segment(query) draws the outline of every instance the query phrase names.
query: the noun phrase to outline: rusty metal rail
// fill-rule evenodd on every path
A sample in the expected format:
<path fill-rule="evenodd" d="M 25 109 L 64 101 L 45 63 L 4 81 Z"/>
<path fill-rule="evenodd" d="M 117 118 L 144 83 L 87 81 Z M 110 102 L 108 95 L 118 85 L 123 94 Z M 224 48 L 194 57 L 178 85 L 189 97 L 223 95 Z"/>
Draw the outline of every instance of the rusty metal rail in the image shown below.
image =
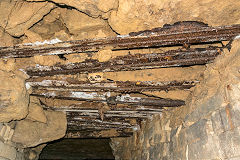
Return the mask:
<path fill-rule="evenodd" d="M 109 38 L 97 39 L 90 39 L 84 40 L 63 42 L 54 44 L 36 46 L 36 44 L 30 44 L 20 45 L 12 47 L 4 47 L 0 49 L 0 58 L 9 58 L 13 57 L 18 58 L 25 57 L 29 57 L 37 55 L 52 55 L 65 54 L 78 53 L 90 51 L 98 51 L 99 49 L 103 49 L 107 47 L 114 50 L 140 48 L 146 47 L 167 46 L 199 43 L 214 42 L 222 41 L 231 40 L 236 36 L 240 34 L 240 25 L 222 26 L 215 27 L 211 27 L 204 25 L 199 25 L 196 21 L 195 23 L 189 22 L 181 22 L 183 23 L 178 23 L 171 26 L 161 28 L 161 29 L 150 31 L 150 34 L 145 35 L 139 34 L 135 34 L 138 36 L 128 36 L 130 35 Z"/>
<path fill-rule="evenodd" d="M 74 100 L 82 101 L 99 102 L 105 102 L 111 105 L 122 104 L 126 104 L 136 106 L 134 105 L 141 106 L 147 106 L 166 107 L 176 107 L 181 106 L 185 104 L 185 102 L 181 100 L 176 100 L 156 98 L 152 98 L 134 97 L 128 94 L 124 95 L 111 96 L 111 92 L 98 93 L 100 92 L 93 92 L 87 93 L 89 92 L 69 91 L 49 90 L 36 89 L 35 91 L 34 89 L 31 95 L 35 96 L 51 98 L 63 99 Z"/>
<path fill-rule="evenodd" d="M 204 64 L 208 63 L 214 60 L 216 56 L 222 52 L 221 48 L 212 47 L 214 48 L 202 48 L 183 50 L 182 49 L 176 50 L 172 50 L 162 53 L 158 53 L 140 54 L 121 56 L 111 59 L 106 62 L 99 62 L 98 60 L 88 59 L 83 62 L 79 63 L 74 63 L 66 65 L 44 66 L 29 67 L 27 70 L 27 74 L 31 76 L 48 76 L 64 74 L 90 73 L 97 72 L 104 72 L 123 71 L 136 70 L 157 68 L 166 67 L 182 66 L 186 66 Z"/>
<path fill-rule="evenodd" d="M 87 130 L 68 130 L 64 138 L 105 138 L 122 137 L 129 137 L 133 135 L 133 132 L 137 131 L 133 129 L 109 129 L 99 130 L 93 129 L 89 129 Z"/>
<path fill-rule="evenodd" d="M 104 81 L 93 83 L 91 83 L 87 81 L 79 81 L 74 79 L 58 80 L 51 80 L 49 79 L 39 80 L 32 78 L 27 80 L 27 84 L 28 84 L 34 88 L 34 90 L 38 89 L 55 90 L 75 91 L 90 92 L 112 92 L 127 93 L 132 92 L 153 91 L 159 91 L 163 90 L 165 91 L 181 89 L 189 89 L 194 86 L 199 82 L 197 81 L 168 81 L 164 82 L 142 81 Z"/>
<path fill-rule="evenodd" d="M 77 103 L 71 106 L 63 106 L 65 107 L 55 106 L 47 107 L 43 105 L 44 109 L 53 109 L 58 111 L 62 111 L 66 112 L 67 116 L 67 123 L 68 127 L 66 138 L 87 138 L 110 137 L 114 137 L 131 136 L 133 132 L 139 130 L 141 121 L 146 120 L 151 117 L 155 114 L 161 114 L 160 110 L 147 111 L 143 110 L 139 111 L 134 111 L 133 108 L 128 110 L 118 110 L 110 110 L 103 112 L 103 119 L 101 119 L 101 115 L 99 113 L 100 106 L 99 103 L 95 103 L 95 105 L 90 104 L 93 108 L 89 109 L 83 107 L 87 107 Z M 91 102 L 83 102 L 86 103 L 93 103 Z M 104 135 L 100 133 L 105 133 Z M 117 108 L 120 109 L 122 108 Z"/>
<path fill-rule="evenodd" d="M 47 103 L 46 102 L 42 102 L 42 106 L 44 109 L 48 109 L 58 111 L 62 111 L 68 113 L 81 112 L 85 113 L 84 112 L 94 113 L 101 108 L 108 105 L 106 102 L 98 102 L 80 101 L 73 101 L 69 104 L 65 105 L 64 104 L 51 106 L 47 105 Z M 119 111 L 144 111 L 157 112 L 161 112 L 163 109 L 161 107 L 153 106 L 137 106 L 121 105 L 117 106 L 111 105 L 109 106 L 108 106 L 110 110 Z"/>

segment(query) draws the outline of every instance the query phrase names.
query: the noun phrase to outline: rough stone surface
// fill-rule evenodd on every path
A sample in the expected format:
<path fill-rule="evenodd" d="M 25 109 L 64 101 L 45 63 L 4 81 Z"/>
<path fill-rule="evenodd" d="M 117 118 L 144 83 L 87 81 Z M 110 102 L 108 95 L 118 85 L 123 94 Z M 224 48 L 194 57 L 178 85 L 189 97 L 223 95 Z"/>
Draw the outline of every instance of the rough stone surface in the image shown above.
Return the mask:
<path fill-rule="evenodd" d="M 16 156 L 17 152 L 15 148 L 9 145 L 5 144 L 1 141 L 0 142 L 0 150 L 1 148 L 0 152 L 0 156 L 1 158 L 10 159 L 12 160 L 16 158 Z"/>
<path fill-rule="evenodd" d="M 221 0 L 209 0 L 202 2 L 203 1 L 192 0 L 188 1 L 180 0 L 173 1 L 167 0 L 158 1 L 152 0 L 147 1 L 143 0 L 130 1 L 126 0 L 113 0 L 109 1 L 105 0 L 97 0 L 93 1 L 89 0 L 74 0 L 70 1 L 66 0 L 52 0 L 54 1 L 31 0 L 23 1 L 25 0 L 15 1 L 4 0 L 0 2 L 1 13 L 0 11 L 0 24 L 1 28 L 11 35 L 17 37 L 24 35 L 26 36 L 21 38 L 25 42 L 30 42 L 48 39 L 57 37 L 63 40 L 68 40 L 90 38 L 110 36 L 115 35 L 115 32 L 119 34 L 127 34 L 130 32 L 151 29 L 157 27 L 161 27 L 165 24 L 171 24 L 178 21 L 201 21 L 213 26 L 235 24 L 240 23 L 239 15 L 240 17 L 240 2 L 236 0 L 231 0 L 227 1 Z M 7 43 L 3 45 L 8 45 L 12 43 Z M 14 15 L 21 15 L 20 17 Z"/>
<path fill-rule="evenodd" d="M 23 149 L 19 148 L 17 148 L 16 144 L 12 143 L 11 140 L 12 133 L 13 129 L 11 127 L 10 122 L 9 124 L 5 123 L 6 124 L 0 123 L 0 159 L 3 160 L 24 160 L 24 154 Z"/>
<path fill-rule="evenodd" d="M 15 69 L 15 60 L 13 59 L 7 60 L 9 61 L 0 60 L 0 67 L 1 65 L 0 72 L 0 82 L 1 80 L 0 87 L 0 122 L 7 122 L 13 120 L 19 120 L 23 118 L 25 118 L 28 113 L 28 109 L 29 97 L 27 90 L 25 86 L 25 79 L 27 79 L 27 77 L 23 72 L 16 70 Z"/>
<path fill-rule="evenodd" d="M 95 38 L 114 36 L 115 34 L 111 29 L 108 24 L 107 21 L 104 20 L 99 17 L 95 18 L 93 18 L 87 15 L 76 10 L 68 10 L 66 9 L 61 11 L 61 17 L 69 32 L 73 35 L 73 39 Z"/>
<path fill-rule="evenodd" d="M 26 148 L 24 151 L 24 153 L 25 159 L 32 160 L 38 160 L 42 150 L 44 149 L 44 146 L 45 148 L 47 144 L 42 144 L 35 147 L 31 148 Z"/>
<path fill-rule="evenodd" d="M 4 31 L 1 27 L 0 29 L 0 46 L 12 46 L 14 43 L 14 38 L 9 35 L 8 33 L 4 32 Z"/>
<path fill-rule="evenodd" d="M 44 15 L 43 19 L 29 29 L 30 32 L 27 31 L 25 32 L 26 38 L 25 42 L 26 41 L 34 42 L 36 41 L 40 41 L 48 39 L 53 39 L 58 38 L 63 41 L 65 40 L 69 40 L 70 36 L 68 31 L 61 17 L 60 17 L 62 12 L 63 13 L 66 9 L 61 8 L 58 8 L 51 10 L 51 12 L 45 16 Z M 58 35 L 59 33 L 57 32 L 61 32 L 67 34 L 67 36 L 65 35 Z M 69 11 L 71 11 L 70 9 Z"/>
<path fill-rule="evenodd" d="M 210 25 L 226 25 L 240 23 L 240 7 L 239 9 L 240 3 L 238 0 L 231 0 L 227 1 L 221 0 L 209 0 L 205 1 L 191 0 L 186 1 L 184 0 L 177 0 L 173 1 L 169 0 L 163 0 L 159 1 L 151 0 L 146 1 L 144 0 L 137 0 L 133 1 L 125 0 L 119 0 L 119 4 L 117 10 L 112 11 L 109 19 L 109 23 L 113 29 L 117 32 L 121 34 L 128 34 L 129 32 L 160 27 L 167 23 L 173 23 L 178 21 L 191 20 L 195 20 L 204 22 Z"/>
<path fill-rule="evenodd" d="M 61 138 L 65 135 L 67 124 L 66 116 L 65 114 L 61 112 L 51 111 L 44 111 L 45 114 L 47 118 L 47 123 L 35 122 L 32 121 L 27 119 L 17 122 L 17 123 L 14 134 L 12 140 L 13 142 L 22 144 L 25 147 L 32 147 L 46 142 L 55 140 Z"/>
<path fill-rule="evenodd" d="M 23 41 L 23 43 L 33 43 L 37 41 L 41 41 L 39 42 L 43 41 L 42 38 L 38 33 L 30 31 L 31 30 L 27 30 L 26 32 L 25 30 L 25 35 L 26 37 Z"/>
<path fill-rule="evenodd" d="M 160 116 L 156 116 L 152 120 L 142 124 L 141 130 L 129 138 L 113 138 L 111 143 L 116 159 L 168 159 L 172 160 L 179 159 L 187 159 L 191 160 L 200 159 L 232 159 L 239 159 L 240 155 L 240 121 L 239 117 L 240 79 L 239 71 L 240 51 L 240 40 L 234 40 L 231 52 L 225 50 L 224 54 L 218 57 L 213 64 L 208 65 L 206 70 L 204 73 L 204 79 L 194 90 L 189 98 L 186 106 L 176 109 L 169 110 Z"/>
<path fill-rule="evenodd" d="M 103 19 L 107 19 L 109 23 L 113 30 L 120 34 L 128 34 L 129 32 L 160 27 L 167 23 L 173 23 L 179 21 L 189 20 L 202 21 L 208 24 L 213 25 L 225 25 L 232 24 L 240 22 L 239 17 L 240 13 L 239 5 L 240 7 L 240 2 L 236 0 L 231 0 L 227 1 L 221 0 L 210 0 L 204 1 L 192 0 L 188 1 L 180 0 L 173 1 L 167 0 L 158 1 L 152 0 L 144 1 L 146 0 L 137 0 L 133 1 L 123 0 L 113 0 L 109 1 L 105 0 L 95 0 L 97 1 L 83 0 L 82 1 L 74 0 L 70 1 L 66 0 L 52 0 L 56 3 L 63 5 L 63 4 L 76 9 L 92 17 L 97 17 L 101 16 Z M 74 23 L 71 19 L 70 21 Z M 34 0 L 39 1 L 41 0 Z"/>
<path fill-rule="evenodd" d="M 89 16 L 98 17 L 98 16 L 110 11 L 117 8 L 118 2 L 118 0 L 109 0 L 111 1 L 105 0 L 93 0 L 95 1 L 89 0 L 80 0 L 82 1 L 76 0 L 70 0 L 72 1 L 64 0 L 54 0 L 52 1 L 61 5 L 67 5 L 67 6 L 76 8 L 76 9 L 89 15 Z M 30 1 L 43 1 L 41 0 L 27 0 Z"/>
<path fill-rule="evenodd" d="M 47 118 L 45 114 L 41 105 L 40 104 L 38 99 L 33 97 L 32 96 L 30 101 L 29 108 L 29 112 L 26 118 L 27 119 L 32 120 L 30 121 L 35 121 L 45 123 L 47 123 Z"/>
<path fill-rule="evenodd" d="M 31 26 L 37 22 L 42 19 L 42 17 L 50 12 L 50 11 L 54 6 L 54 4 L 45 2 L 41 3 L 33 3 L 27 2 L 23 0 L 15 1 L 5 0 L 1 0 L 0 3 L 0 11 L 1 9 L 0 16 L 0 26 L 6 30 L 10 35 L 19 37 L 20 36 L 24 34 L 24 31 L 31 27 Z M 22 15 L 20 16 L 15 16 L 17 15 Z"/>

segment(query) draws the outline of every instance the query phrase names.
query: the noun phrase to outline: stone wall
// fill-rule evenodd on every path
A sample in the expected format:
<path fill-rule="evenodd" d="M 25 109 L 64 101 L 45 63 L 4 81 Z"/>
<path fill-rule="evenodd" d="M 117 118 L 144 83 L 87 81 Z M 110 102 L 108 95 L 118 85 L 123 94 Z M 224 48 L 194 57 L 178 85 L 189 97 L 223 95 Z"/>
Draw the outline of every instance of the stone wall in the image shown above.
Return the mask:
<path fill-rule="evenodd" d="M 143 123 L 140 131 L 136 133 L 133 137 L 127 138 L 113 138 L 111 144 L 116 159 L 133 160 L 145 160 L 149 159 L 153 160 L 157 159 L 166 160 L 177 160 L 216 159 L 222 159 L 235 160 L 240 159 L 240 120 L 239 116 L 240 108 L 240 64 L 240 41 L 236 39 L 230 53 L 226 49 L 223 55 L 218 57 L 213 64 L 208 65 L 206 70 L 204 73 L 204 79 L 194 90 L 188 98 L 186 106 L 175 109 L 168 109 L 160 115 L 156 116 L 151 120 Z"/>
<path fill-rule="evenodd" d="M 20 140 L 25 142 L 21 143 L 18 143 L 14 142 L 14 134 L 16 131 L 15 127 L 17 124 L 17 122 L 13 121 L 9 123 L 0 123 L 0 160 L 35 160 L 39 159 L 39 156 L 42 150 L 46 145 L 47 144 L 41 144 L 32 148 L 30 147 L 27 148 L 23 145 L 25 144 L 26 146 L 26 138 L 24 137 L 28 137 L 32 142 L 31 144 L 35 143 L 34 142 L 30 134 L 26 132 L 33 132 L 33 131 L 30 124 L 29 127 L 29 129 L 27 129 L 21 126 L 22 128 L 26 130 L 26 131 L 22 133 L 22 140 Z M 51 128 L 55 128 L 50 124 L 50 125 L 48 124 Z M 35 136 L 39 136 L 39 134 L 35 133 Z M 27 135 L 28 136 L 23 136 L 23 134 Z M 45 129 L 45 132 L 47 132 L 47 129 Z M 41 130 L 40 128 L 39 132 Z M 51 136 L 48 137 L 51 138 Z"/>
<path fill-rule="evenodd" d="M 0 159 L 3 160 L 24 160 L 24 150 L 20 148 L 17 148 L 17 145 L 11 141 L 13 134 L 14 131 L 11 126 L 10 126 L 6 124 L 0 123 Z"/>

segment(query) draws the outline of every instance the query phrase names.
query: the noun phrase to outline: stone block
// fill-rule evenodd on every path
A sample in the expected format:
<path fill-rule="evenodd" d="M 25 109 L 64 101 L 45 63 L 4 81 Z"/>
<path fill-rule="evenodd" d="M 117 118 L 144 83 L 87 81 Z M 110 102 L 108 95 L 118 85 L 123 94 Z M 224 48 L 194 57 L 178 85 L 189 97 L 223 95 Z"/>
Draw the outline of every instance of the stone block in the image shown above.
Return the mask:
<path fill-rule="evenodd" d="M 221 133 L 225 131 L 225 130 L 222 118 L 219 110 L 217 110 L 213 112 L 211 116 L 212 126 L 215 133 L 215 134 L 219 135 Z"/>
<path fill-rule="evenodd" d="M 231 106 L 229 103 L 228 105 L 221 109 L 220 111 L 221 121 L 223 125 L 224 131 L 233 130 L 235 128 L 240 126 L 240 120 L 239 113 L 240 115 L 239 106 Z"/>
<path fill-rule="evenodd" d="M 28 111 L 29 95 L 25 86 L 25 80 L 27 77 L 25 74 L 19 71 L 13 71 L 14 65 L 15 65 L 14 61 L 10 61 L 5 65 L 0 59 L 0 66 L 2 67 L 0 71 L 0 82 L 1 80 L 0 87 L 0 122 L 8 122 L 14 120 L 19 120 L 25 118 L 28 113 Z"/>
<path fill-rule="evenodd" d="M 146 151 L 142 153 L 141 159 L 144 160 L 149 160 L 149 152 Z"/>
<path fill-rule="evenodd" d="M 16 160 L 25 160 L 24 153 L 20 152 L 17 152 L 16 156 Z"/>
<path fill-rule="evenodd" d="M 218 143 L 216 137 L 218 136 L 213 135 L 212 126 L 211 121 L 206 119 L 201 119 L 201 120 L 192 125 L 188 128 L 186 130 L 186 136 L 188 148 L 188 152 L 186 152 L 187 157 L 194 160 L 197 159 L 214 159 L 218 158 L 219 154 L 219 150 Z"/>
<path fill-rule="evenodd" d="M 17 152 L 15 148 L 2 142 L 1 140 L 0 142 L 0 157 L 2 158 L 6 158 L 8 160 L 15 160 Z"/>
<path fill-rule="evenodd" d="M 209 99 L 209 100 L 202 104 L 197 107 L 193 112 L 186 116 L 185 121 L 186 124 L 191 124 L 199 120 L 204 117 L 205 117 L 212 112 L 218 109 L 221 105 L 223 101 L 223 97 L 222 96 L 217 94 L 218 95 L 215 95 Z"/>
<path fill-rule="evenodd" d="M 160 152 L 157 144 L 156 146 L 150 147 L 149 150 L 149 158 L 150 160 L 155 159 L 159 159 L 160 157 Z"/>
<path fill-rule="evenodd" d="M 187 141 L 188 143 L 189 144 L 199 141 L 204 144 L 205 143 L 207 142 L 207 138 L 206 127 L 207 119 L 200 119 L 202 120 L 198 121 L 192 125 L 188 128 L 186 130 Z"/>
<path fill-rule="evenodd" d="M 56 111 L 44 111 L 45 114 L 48 120 L 46 124 L 41 122 L 34 122 L 30 120 L 26 119 L 18 122 L 16 126 L 14 134 L 12 138 L 13 142 L 22 144 L 25 147 L 31 147 L 36 146 L 40 144 L 55 140 L 64 137 L 67 127 L 67 121 L 65 113 Z"/>
<path fill-rule="evenodd" d="M 222 151 L 223 152 L 225 157 L 223 158 L 228 158 L 240 156 L 240 127 L 239 127 L 232 130 L 226 131 L 219 135 L 220 147 Z"/>
<path fill-rule="evenodd" d="M 155 134 L 154 137 L 154 143 L 160 143 L 160 141 L 162 137 L 163 136 L 159 134 Z"/>
<path fill-rule="evenodd" d="M 228 118 L 226 112 L 224 108 L 223 107 L 220 111 L 221 120 L 223 125 L 224 131 L 226 131 L 230 130 L 230 127 L 228 122 Z"/>
<path fill-rule="evenodd" d="M 231 113 L 232 117 L 231 117 L 234 127 L 240 127 L 240 115 L 239 117 L 240 113 L 240 102 L 235 103 L 232 107 L 232 111 L 231 109 L 232 112 Z"/>
<path fill-rule="evenodd" d="M 174 128 L 176 129 L 172 129 L 170 135 L 170 141 L 172 141 L 173 137 L 177 135 L 176 134 L 178 130 L 178 128 Z"/>

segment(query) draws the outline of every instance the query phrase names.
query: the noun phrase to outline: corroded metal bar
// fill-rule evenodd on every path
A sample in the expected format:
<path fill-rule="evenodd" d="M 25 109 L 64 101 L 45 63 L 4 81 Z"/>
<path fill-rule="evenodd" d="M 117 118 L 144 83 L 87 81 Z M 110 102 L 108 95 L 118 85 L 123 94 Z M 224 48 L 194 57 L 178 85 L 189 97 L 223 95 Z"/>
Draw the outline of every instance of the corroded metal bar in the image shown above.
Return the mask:
<path fill-rule="evenodd" d="M 0 58 L 7 58 L 14 57 L 18 58 L 23 57 L 30 57 L 36 55 L 50 55 L 78 53 L 82 52 L 91 51 L 96 51 L 104 48 L 109 47 L 113 49 L 130 49 L 135 48 L 150 47 L 172 45 L 189 44 L 211 42 L 231 40 L 240 33 L 240 25 L 223 26 L 215 27 L 211 27 L 204 25 L 198 25 L 198 23 L 191 23 L 191 26 L 187 22 L 175 24 L 170 27 L 164 27 L 154 31 L 150 32 L 151 34 L 146 35 L 136 34 L 136 36 L 128 36 L 130 35 L 109 38 L 95 39 L 91 39 L 75 41 L 63 42 L 55 44 L 51 44 L 41 43 L 46 45 L 39 46 L 35 46 L 38 44 L 28 44 L 11 47 L 0 48 Z"/>
<path fill-rule="evenodd" d="M 105 81 L 93 83 L 88 82 L 84 81 L 79 81 L 74 79 L 58 80 L 51 80 L 49 79 L 39 80 L 32 78 L 28 80 L 27 79 L 27 84 L 31 86 L 35 89 L 47 89 L 52 90 L 50 89 L 61 90 L 75 91 L 94 92 L 103 92 L 101 91 L 108 92 L 108 91 L 115 92 L 119 92 L 124 93 L 131 92 L 135 92 L 163 90 L 167 91 L 171 90 L 182 89 L 189 89 L 194 86 L 199 81 L 169 81 L 165 82 L 143 81 Z"/>
<path fill-rule="evenodd" d="M 127 125 L 132 124 L 130 125 L 135 125 L 137 124 L 144 119 L 147 119 L 145 118 L 127 117 L 112 117 L 104 116 L 102 120 L 101 117 L 89 116 L 83 116 L 78 114 L 80 113 L 76 112 L 68 112 L 66 113 L 68 122 L 72 123 L 70 122 L 74 121 L 85 122 L 105 124 L 112 124 Z"/>
<path fill-rule="evenodd" d="M 91 116 L 81 115 L 77 112 L 67 112 L 67 121 L 70 123 L 74 122 L 73 121 L 77 121 L 83 123 L 83 122 L 88 123 L 105 124 L 110 124 L 127 125 L 135 125 L 139 124 L 142 120 L 146 120 L 147 118 L 151 118 L 152 115 L 147 117 L 131 117 L 131 113 L 129 117 L 115 117 L 105 116 L 106 111 L 102 119 L 100 116 Z M 109 115 L 108 112 L 107 115 Z M 76 123 L 72 123 L 74 124 Z"/>
<path fill-rule="evenodd" d="M 81 112 L 82 111 L 89 111 L 96 110 L 96 112 L 99 108 L 109 105 L 105 102 L 92 102 L 82 101 L 83 103 L 72 104 L 68 106 L 43 106 L 44 109 L 49 109 L 57 111 L 72 112 L 77 111 Z M 163 110 L 162 107 L 154 106 L 130 106 L 126 104 L 124 105 L 120 104 L 122 105 L 115 106 L 111 105 L 108 107 L 112 110 L 121 111 L 145 111 L 160 112 Z"/>
<path fill-rule="evenodd" d="M 163 109 L 161 107 L 155 106 L 130 106 L 126 104 L 116 105 L 118 106 L 113 105 L 109 105 L 105 102 L 98 102 L 80 101 L 72 101 L 67 103 L 69 104 L 61 104 L 64 103 L 62 99 L 61 101 L 63 102 L 60 102 L 52 106 L 46 105 L 49 103 L 41 101 L 42 106 L 44 109 L 48 109 L 57 111 L 61 111 L 69 113 L 71 113 L 75 111 L 83 112 L 86 111 L 90 113 L 93 111 L 94 112 L 96 112 L 101 108 L 105 106 L 108 106 L 110 110 L 121 111 L 144 111 L 161 112 Z M 42 99 L 44 99 L 43 97 Z"/>
<path fill-rule="evenodd" d="M 135 130 L 138 130 L 139 126 L 137 125 L 133 125 L 129 123 L 123 122 L 124 123 L 116 122 L 112 122 L 97 120 L 89 120 L 84 122 L 79 120 L 70 120 L 72 121 L 68 121 L 68 128 L 72 130 L 79 130 L 94 129 L 98 130 L 109 129 L 113 128 L 120 129 L 135 128 Z"/>
<path fill-rule="evenodd" d="M 102 102 L 106 102 L 106 103 L 111 105 L 122 104 L 126 104 L 136 106 L 134 105 L 141 106 L 148 106 L 167 107 L 176 107 L 181 106 L 185 104 L 185 102 L 181 100 L 177 100 L 158 98 L 151 98 L 133 97 L 128 94 L 124 95 L 111 96 L 111 92 L 106 92 L 102 93 L 94 92 L 86 93 L 88 92 L 69 91 L 49 90 L 41 90 L 36 89 L 35 91 L 34 89 L 31 95 L 36 96 L 52 98 L 65 99 L 75 100 L 84 101 L 88 101 L 95 102 L 93 101 Z"/>
<path fill-rule="evenodd" d="M 162 112 L 156 111 L 144 111 L 124 110 L 109 110 L 104 112 L 104 119 L 113 120 L 119 119 L 134 118 L 143 119 L 150 118 L 155 114 L 159 114 Z M 99 119 L 100 117 L 99 110 L 73 110 L 75 111 L 71 111 L 67 112 L 67 115 L 69 119 L 76 118 L 81 118 L 85 117 L 91 119 Z"/>
<path fill-rule="evenodd" d="M 119 130 L 121 129 L 112 129 L 98 130 L 94 130 L 96 129 L 90 130 L 91 129 L 87 130 L 82 130 L 84 131 L 78 130 L 67 130 L 67 132 L 64 138 L 105 138 L 122 137 L 128 137 L 132 136 L 134 131 L 127 129 Z"/>
<path fill-rule="evenodd" d="M 106 116 L 104 112 L 104 120 L 99 119 L 101 118 L 92 117 L 90 113 L 87 113 L 89 116 L 84 115 L 84 116 L 77 112 L 67 112 L 68 126 L 68 131 L 85 131 L 89 130 L 96 131 L 105 131 L 110 129 L 113 130 L 117 129 L 122 131 L 127 129 L 131 131 L 131 132 L 136 131 L 140 129 L 139 124 L 140 121 L 137 119 L 140 119 L 136 117 L 137 121 L 136 119 L 134 123 L 132 120 L 131 116 L 131 114 L 128 115 L 128 117 L 120 117 L 117 115 L 118 117 Z"/>
<path fill-rule="evenodd" d="M 99 62 L 98 60 L 88 59 L 83 62 L 79 63 L 75 63 L 66 65 L 44 66 L 29 67 L 27 70 L 27 74 L 31 76 L 49 76 L 63 74 L 89 73 L 96 72 L 103 72 L 124 71 L 135 70 L 148 69 L 165 67 L 184 66 L 194 65 L 201 64 L 205 64 L 210 62 L 214 60 L 216 56 L 222 52 L 220 48 L 197 48 L 199 49 L 177 50 L 171 50 L 163 53 L 140 54 L 121 56 L 119 56 L 110 60 L 106 62 Z"/>

